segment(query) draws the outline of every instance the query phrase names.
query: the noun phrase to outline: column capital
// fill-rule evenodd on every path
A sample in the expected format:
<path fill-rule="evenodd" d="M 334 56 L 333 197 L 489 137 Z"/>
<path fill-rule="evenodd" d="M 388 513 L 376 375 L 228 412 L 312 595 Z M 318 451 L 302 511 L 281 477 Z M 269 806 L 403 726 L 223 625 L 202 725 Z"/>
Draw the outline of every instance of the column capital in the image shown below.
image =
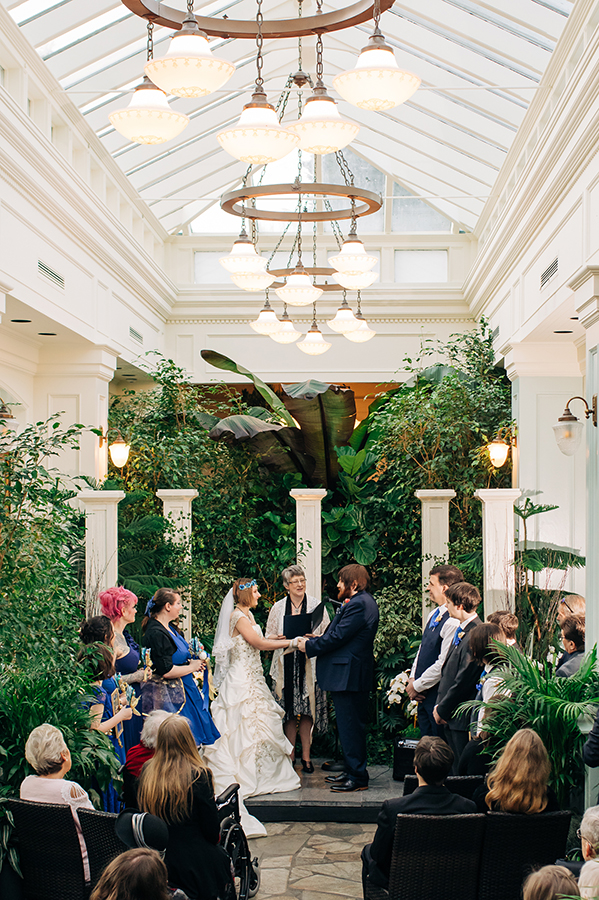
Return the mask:
<path fill-rule="evenodd" d="M 88 489 L 77 492 L 78 498 L 87 505 L 105 505 L 118 504 L 127 494 L 123 491 L 99 491 Z"/>
<path fill-rule="evenodd" d="M 156 496 L 162 500 L 176 500 L 183 499 L 191 501 L 199 496 L 198 491 L 194 489 L 161 489 L 156 491 Z"/>
<path fill-rule="evenodd" d="M 442 489 L 436 490 L 422 489 L 414 492 L 414 496 L 423 503 L 429 501 L 440 501 L 438 500 L 448 501 L 452 499 L 456 496 L 456 492 L 453 490 L 447 489 L 449 490 Z"/>
<path fill-rule="evenodd" d="M 572 343 L 540 342 L 516 342 L 512 344 L 507 344 L 500 350 L 504 355 L 506 372 L 511 382 L 520 377 L 580 377 L 581 373 L 576 346 Z"/>
<path fill-rule="evenodd" d="M 289 492 L 291 497 L 295 500 L 312 501 L 321 501 L 327 494 L 327 489 L 306 489 L 302 488 L 300 489 L 293 489 Z"/>
<path fill-rule="evenodd" d="M 507 501 L 515 502 L 521 495 L 522 491 L 517 488 L 505 488 L 503 489 L 480 489 L 474 492 L 474 497 L 480 500 L 484 503 L 499 501 L 503 503 Z"/>

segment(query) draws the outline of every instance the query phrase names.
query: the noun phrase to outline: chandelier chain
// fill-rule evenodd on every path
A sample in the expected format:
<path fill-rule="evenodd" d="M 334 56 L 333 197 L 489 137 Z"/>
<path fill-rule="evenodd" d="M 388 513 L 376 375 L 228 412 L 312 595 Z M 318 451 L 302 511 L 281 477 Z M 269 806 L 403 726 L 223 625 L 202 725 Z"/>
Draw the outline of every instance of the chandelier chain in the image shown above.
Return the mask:
<path fill-rule="evenodd" d="M 380 25 L 379 27 L 381 13 L 380 10 L 380 0 L 374 0 L 374 5 L 373 14 L 375 34 L 380 31 Z"/>
<path fill-rule="evenodd" d="M 256 85 L 263 88 L 264 80 L 262 76 L 263 62 L 263 56 L 262 52 L 263 48 L 263 38 L 262 29 L 263 25 L 262 0 L 257 0 L 257 13 L 256 15 L 257 31 L 256 39 L 257 53 L 256 61 L 257 71 Z"/>
<path fill-rule="evenodd" d="M 330 224 L 334 236 L 339 250 L 341 249 L 343 240 L 343 235 L 340 228 L 338 221 L 336 219 L 332 219 Z M 331 204 L 327 197 L 325 198 L 324 203 L 325 208 L 328 212 L 333 213 L 333 209 Z"/>
<path fill-rule="evenodd" d="M 147 35 L 148 33 L 147 42 L 147 60 L 149 61 L 153 59 L 154 48 L 153 43 L 153 36 L 154 24 L 152 21 L 148 21 L 147 28 Z"/>
<path fill-rule="evenodd" d="M 266 268 L 269 269 L 272 262 L 284 239 L 284 238 L 292 223 L 289 221 L 283 230 L 278 242 L 277 243 L 268 260 Z M 289 262 L 288 265 L 289 268 Z"/>
<path fill-rule="evenodd" d="M 361 315 L 361 292 L 359 289 L 357 292 L 357 313 Z"/>
<path fill-rule="evenodd" d="M 323 82 L 323 47 L 322 36 L 319 32 L 316 39 L 316 82 L 319 87 Z"/>
<path fill-rule="evenodd" d="M 345 182 L 346 186 L 354 186 L 354 175 L 342 151 L 340 150 L 335 152 L 335 157 Z"/>
<path fill-rule="evenodd" d="M 302 71 L 303 67 L 302 62 L 302 38 L 300 35 L 298 38 L 298 70 Z M 303 8 L 303 0 L 298 0 L 298 18 L 302 18 Z"/>
<path fill-rule="evenodd" d="M 289 256 L 287 263 L 287 267 L 285 268 L 291 268 L 291 262 L 293 258 L 297 244 L 297 232 L 294 237 L 294 239 Z"/>
<path fill-rule="evenodd" d="M 187 9 L 188 15 L 193 15 L 194 13 L 193 12 L 194 0 L 187 0 Z"/>
<path fill-rule="evenodd" d="M 317 327 L 316 312 L 316 301 L 314 301 L 313 304 L 313 320 L 312 325 Z"/>

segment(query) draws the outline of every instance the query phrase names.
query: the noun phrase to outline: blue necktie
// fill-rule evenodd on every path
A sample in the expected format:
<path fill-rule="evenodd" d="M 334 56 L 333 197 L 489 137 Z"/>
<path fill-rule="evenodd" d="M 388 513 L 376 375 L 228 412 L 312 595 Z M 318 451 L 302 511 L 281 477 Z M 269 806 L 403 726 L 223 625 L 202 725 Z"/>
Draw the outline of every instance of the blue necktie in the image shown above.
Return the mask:
<path fill-rule="evenodd" d="M 437 626 L 442 616 L 439 609 L 438 609 L 432 617 L 429 623 L 429 629 L 433 629 Z"/>
<path fill-rule="evenodd" d="M 460 627 L 458 626 L 454 635 L 453 644 L 455 647 L 459 644 L 461 640 L 461 635 L 463 638 L 463 632 L 460 631 Z"/>

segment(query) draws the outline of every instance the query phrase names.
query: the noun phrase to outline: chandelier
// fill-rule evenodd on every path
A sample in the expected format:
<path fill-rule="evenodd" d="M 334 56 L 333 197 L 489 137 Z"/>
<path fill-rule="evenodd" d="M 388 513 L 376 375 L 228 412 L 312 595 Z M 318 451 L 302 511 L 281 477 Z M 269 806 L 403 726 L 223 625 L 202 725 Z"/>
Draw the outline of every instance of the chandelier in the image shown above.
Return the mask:
<path fill-rule="evenodd" d="M 347 302 L 345 290 L 343 293 L 343 301 L 336 314 L 333 320 L 327 321 L 327 325 L 333 330 L 341 334 L 345 334 L 357 330 L 361 324 L 359 320 L 355 317 L 353 312 Z"/>
<path fill-rule="evenodd" d="M 309 355 L 320 355 L 327 351 L 333 345 L 325 340 L 317 325 L 316 314 L 316 306 L 314 303 L 313 310 L 313 321 L 310 329 L 302 341 L 298 342 L 296 346 L 305 353 Z"/>
<path fill-rule="evenodd" d="M 287 344 L 297 341 L 302 334 L 296 330 L 287 312 L 287 304 L 284 302 L 284 312 L 280 319 L 278 320 L 282 327 L 278 331 L 268 334 L 276 343 Z"/>
<path fill-rule="evenodd" d="M 345 332 L 343 336 L 349 340 L 356 343 L 362 343 L 368 341 L 375 336 L 376 332 L 374 330 L 370 329 L 361 311 L 361 298 L 360 293 L 358 290 L 357 302 L 358 306 L 356 314 L 356 318 L 360 323 L 358 328 L 354 330 Z"/>

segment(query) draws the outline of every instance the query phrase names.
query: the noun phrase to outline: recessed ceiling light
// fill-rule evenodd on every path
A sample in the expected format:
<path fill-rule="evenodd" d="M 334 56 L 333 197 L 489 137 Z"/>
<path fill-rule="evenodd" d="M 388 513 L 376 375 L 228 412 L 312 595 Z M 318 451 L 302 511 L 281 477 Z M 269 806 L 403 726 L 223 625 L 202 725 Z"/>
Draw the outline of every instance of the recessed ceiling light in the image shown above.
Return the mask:
<path fill-rule="evenodd" d="M 571 330 L 556 330 L 552 333 L 557 334 L 571 334 L 574 332 Z"/>
<path fill-rule="evenodd" d="M 32 320 L 28 319 L 22 319 L 18 318 L 20 319 L 11 319 L 11 322 L 16 323 L 31 323 Z"/>
<path fill-rule="evenodd" d="M 37 334 L 41 336 L 57 336 L 57 333 L 45 332 L 41 332 Z"/>

